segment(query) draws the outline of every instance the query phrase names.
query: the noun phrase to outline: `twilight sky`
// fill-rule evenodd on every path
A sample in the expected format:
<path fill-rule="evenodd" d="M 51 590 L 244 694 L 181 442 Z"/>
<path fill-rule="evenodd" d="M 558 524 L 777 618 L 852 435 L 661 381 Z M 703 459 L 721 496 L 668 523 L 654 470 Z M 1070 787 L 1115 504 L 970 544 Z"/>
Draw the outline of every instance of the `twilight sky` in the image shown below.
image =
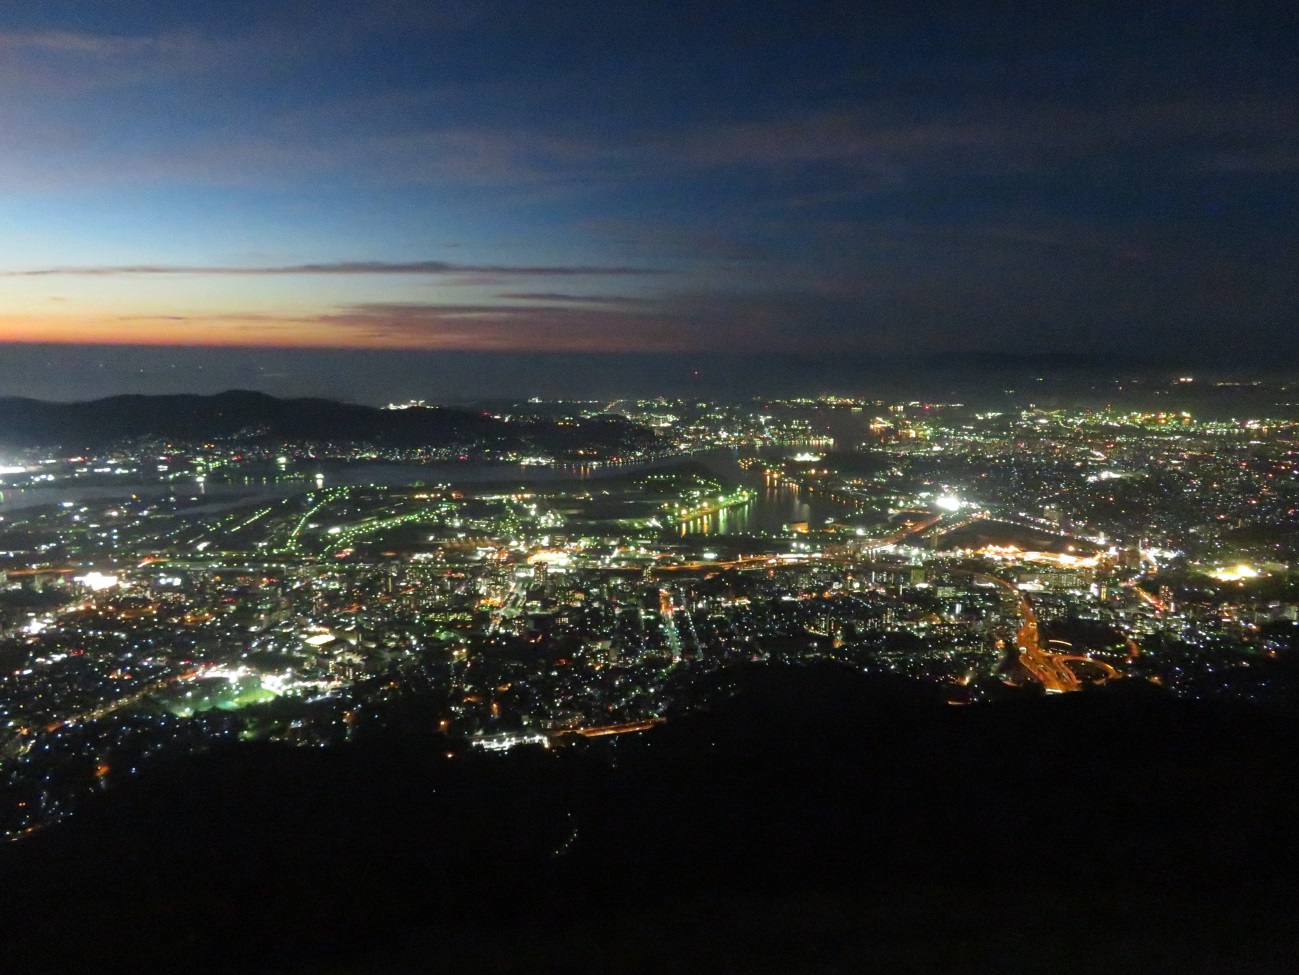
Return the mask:
<path fill-rule="evenodd" d="M 1299 354 L 1299 14 L 1292 3 L 1092 3 L 1084 14 L 1032 3 L 596 2 L 333 0 L 30 0 L 0 5 L 0 391 L 67 399 L 82 393 L 243 385 L 384 400 L 387 371 L 416 394 L 421 368 L 465 397 L 492 362 L 546 361 L 562 385 L 566 352 L 665 369 L 749 355 L 843 362 L 880 357 L 1077 356 L 1149 363 L 1287 361 Z M 350 378 L 337 349 L 356 349 L 367 365 Z M 484 392 L 507 392 L 500 369 Z"/>

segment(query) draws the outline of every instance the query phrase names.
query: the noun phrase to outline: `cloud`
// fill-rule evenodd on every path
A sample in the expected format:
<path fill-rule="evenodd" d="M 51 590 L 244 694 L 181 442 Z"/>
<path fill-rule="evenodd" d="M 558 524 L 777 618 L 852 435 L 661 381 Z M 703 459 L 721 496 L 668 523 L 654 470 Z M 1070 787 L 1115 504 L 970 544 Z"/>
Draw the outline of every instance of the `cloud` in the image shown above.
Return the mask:
<path fill-rule="evenodd" d="M 641 276 L 667 273 L 659 269 L 617 266 L 593 266 L 589 265 L 551 266 L 463 265 L 440 261 L 387 262 L 382 261 L 346 261 L 262 267 L 236 267 L 177 265 L 139 265 L 58 267 L 0 271 L 0 277 L 80 276 L 85 277 L 194 275 L 234 276 L 355 275 L 466 275 L 560 277 L 617 276 Z"/>
<path fill-rule="evenodd" d="M 925 118 L 898 123 L 895 111 L 866 104 L 842 109 L 785 115 L 741 123 L 700 126 L 646 135 L 636 154 L 663 164 L 695 170 L 740 169 L 797 174 L 804 180 L 809 170 L 856 174 L 861 180 L 847 191 L 850 198 L 888 189 L 900 182 L 939 171 L 945 179 L 968 174 L 1002 177 L 1008 171 L 1048 170 L 1079 158 L 1123 161 L 1136 152 L 1166 153 L 1176 160 L 1175 169 L 1189 169 L 1194 158 L 1187 148 L 1224 144 L 1248 158 L 1239 146 L 1273 145 L 1280 133 L 1294 133 L 1299 126 L 1299 108 L 1285 99 L 1230 99 L 1206 94 L 1099 107 L 1069 107 L 1029 101 L 1011 105 L 995 102 L 943 112 L 931 110 Z M 810 199 L 827 192 L 830 202 L 840 202 L 842 187 L 800 185 L 799 194 Z M 1287 163 L 1293 156 L 1293 140 L 1288 153 L 1272 153 L 1266 158 Z"/>
<path fill-rule="evenodd" d="M 126 89 L 166 82 L 174 82 L 224 70 L 251 70 L 256 64 L 250 44 L 187 33 L 165 33 L 149 35 L 103 34 L 74 31 L 51 30 L 26 32 L 0 30 L 0 98 L 11 104 L 21 102 L 35 109 L 48 108 L 54 98 L 112 92 L 113 99 L 122 100 Z"/>
<path fill-rule="evenodd" d="M 321 348 L 373 348 L 484 351 L 616 352 L 669 351 L 696 347 L 689 324 L 668 310 L 527 305 L 399 303 L 374 302 L 343 306 L 317 314 L 279 315 L 255 312 L 223 314 L 119 316 L 117 331 L 105 324 L 100 330 L 120 343 Z M 25 341 L 46 340 L 38 323 L 28 323 Z M 52 340 L 67 341 L 69 333 L 65 328 Z"/>
<path fill-rule="evenodd" d="M 1292 147 L 1276 149 L 1262 149 L 1252 152 L 1224 152 L 1216 154 L 1204 163 L 1203 168 L 1207 171 L 1214 171 L 1226 173 L 1261 174 L 1269 175 L 1299 171 L 1299 148 Z"/>
<path fill-rule="evenodd" d="M 949 184 L 965 177 L 1004 180 L 1008 174 L 1047 173 L 1080 163 L 1106 171 L 1193 170 L 1207 157 L 1220 156 L 1220 171 L 1291 170 L 1299 111 L 1282 99 L 1220 97 L 1209 93 L 1096 107 L 1062 106 L 1048 100 L 944 105 L 876 101 L 764 113 L 740 123 L 719 120 L 604 126 L 578 120 L 561 126 L 545 121 L 547 114 L 482 117 L 481 106 L 527 99 L 527 93 L 500 91 L 489 81 L 431 85 L 409 92 L 352 94 L 287 106 L 254 98 L 261 86 L 286 84 L 282 40 L 200 41 L 183 37 L 105 38 L 76 34 L 0 35 L 0 124 L 6 100 L 22 105 L 27 116 L 3 164 L 6 181 L 41 186 L 132 185 L 299 186 L 307 179 L 361 186 L 490 189 L 538 196 L 589 197 L 675 179 L 741 178 L 763 194 L 757 206 L 826 207 L 910 187 Z M 114 92 L 104 111 L 59 134 L 30 133 L 32 126 L 49 126 L 39 107 L 83 69 L 101 81 L 112 73 L 104 61 L 133 68 L 112 84 L 155 80 L 159 72 L 210 73 L 208 81 L 176 86 L 173 97 L 188 102 L 190 125 L 137 146 L 115 144 L 115 128 L 98 128 L 96 120 L 139 98 L 141 113 L 157 112 L 146 84 L 139 93 Z M 26 71 L 39 73 L 28 86 L 6 76 L 6 42 Z M 235 99 L 240 108 L 237 125 L 217 119 L 211 106 Z M 84 51 L 90 66 L 65 66 L 47 55 Z M 310 50 L 289 59 L 310 66 L 320 52 Z M 68 158 L 68 141 L 85 143 L 84 150 Z M 5 94 L 5 81 L 27 96 Z"/>
<path fill-rule="evenodd" d="M 819 250 L 834 257 L 719 287 L 686 275 L 673 293 L 644 298 L 565 291 L 501 291 L 494 302 L 454 303 L 365 301 L 288 314 L 262 312 L 131 316 L 110 320 L 19 317 L 0 325 L 0 340 L 309 348 L 493 351 L 520 353 L 777 353 L 797 356 L 1082 353 L 1099 346 L 1118 356 L 1164 356 L 1192 347 L 1202 355 L 1265 350 L 1270 357 L 1293 348 L 1296 287 L 1288 270 L 1299 261 L 1293 245 L 1261 262 L 1223 242 L 1216 250 L 1194 240 L 1171 245 L 1159 235 L 1096 233 L 1085 225 L 1013 224 L 919 228 L 904 222 L 845 225 L 855 257 L 839 258 L 840 241 Z M 434 264 L 438 274 L 461 266 Z"/>
<path fill-rule="evenodd" d="M 890 172 L 901 160 L 953 150 L 988 150 L 1003 141 L 1001 129 L 982 120 L 971 122 L 927 122 L 899 126 L 874 122 L 862 111 L 837 111 L 794 116 L 744 124 L 703 127 L 654 139 L 653 149 L 662 157 L 684 165 L 710 168 L 740 165 L 762 167 L 795 164 L 846 163 Z"/>
<path fill-rule="evenodd" d="M 68 54 L 104 57 L 133 56 L 147 51 L 178 46 L 176 40 L 169 38 L 158 38 L 143 36 L 113 36 L 67 31 L 50 31 L 28 32 L 0 31 L 0 51 Z"/>
<path fill-rule="evenodd" d="M 430 305 L 411 303 L 365 303 L 320 316 L 318 322 L 324 328 L 349 332 L 363 344 L 392 347 L 559 352 L 630 352 L 683 350 L 695 346 L 682 322 L 666 315 L 548 306 Z"/>
<path fill-rule="evenodd" d="M 321 335 L 363 346 L 526 352 L 699 352 L 724 349 L 740 352 L 860 350 L 864 348 L 910 348 L 915 336 L 891 321 L 889 315 L 873 314 L 864 301 L 800 290 L 771 290 L 748 293 L 695 292 L 627 307 L 600 308 L 594 304 L 500 305 L 478 304 L 362 303 L 318 316 L 314 321 Z"/>
<path fill-rule="evenodd" d="M 585 303 L 607 305 L 639 305 L 647 303 L 648 299 L 628 296 L 608 295 L 579 295 L 550 292 L 535 292 L 533 293 L 502 293 L 496 297 L 507 300 L 554 302 L 564 304 Z"/>

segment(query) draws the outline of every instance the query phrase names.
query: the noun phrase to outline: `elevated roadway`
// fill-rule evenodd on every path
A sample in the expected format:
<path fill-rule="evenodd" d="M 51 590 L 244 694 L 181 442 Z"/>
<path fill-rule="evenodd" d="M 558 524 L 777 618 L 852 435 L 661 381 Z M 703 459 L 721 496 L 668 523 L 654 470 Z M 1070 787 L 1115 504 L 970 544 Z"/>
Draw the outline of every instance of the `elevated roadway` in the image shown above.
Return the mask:
<path fill-rule="evenodd" d="M 990 575 L 979 574 L 975 577 L 1000 587 L 1016 600 L 1021 623 L 1016 635 L 1016 644 L 1019 662 L 1049 693 L 1060 693 L 1080 690 L 1082 682 L 1066 663 L 1068 659 L 1088 660 L 1076 655 L 1057 655 L 1042 649 L 1037 619 L 1030 603 L 1017 586 L 1006 580 Z"/>

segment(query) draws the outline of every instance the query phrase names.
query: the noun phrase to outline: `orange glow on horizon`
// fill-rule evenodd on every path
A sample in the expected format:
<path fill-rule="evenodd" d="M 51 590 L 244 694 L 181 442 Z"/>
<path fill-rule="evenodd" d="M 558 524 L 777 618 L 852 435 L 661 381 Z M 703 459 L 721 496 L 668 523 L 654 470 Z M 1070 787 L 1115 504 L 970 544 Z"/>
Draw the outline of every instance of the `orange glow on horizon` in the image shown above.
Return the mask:
<path fill-rule="evenodd" d="M 571 328 L 534 326 L 530 323 L 503 321 L 460 322 L 446 321 L 418 327 L 385 327 L 385 322 L 370 326 L 320 317 L 192 317 L 147 317 L 133 318 L 81 315 L 0 316 L 0 344 L 108 345 L 169 347 L 345 349 L 510 352 L 545 351 L 552 352 L 581 351 L 601 352 L 682 351 L 693 347 L 682 335 L 650 329 L 625 330 L 613 326 L 598 331 L 581 322 Z"/>

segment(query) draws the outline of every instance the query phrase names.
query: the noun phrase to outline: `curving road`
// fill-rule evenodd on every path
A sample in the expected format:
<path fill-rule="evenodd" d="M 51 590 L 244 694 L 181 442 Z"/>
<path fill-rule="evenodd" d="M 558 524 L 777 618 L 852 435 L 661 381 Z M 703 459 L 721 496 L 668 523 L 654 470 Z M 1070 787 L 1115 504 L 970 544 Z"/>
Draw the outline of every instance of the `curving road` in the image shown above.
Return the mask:
<path fill-rule="evenodd" d="M 1068 666 L 1064 657 L 1046 652 L 1041 647 L 1036 616 L 1028 600 L 1014 584 L 998 577 L 981 574 L 977 577 L 994 583 L 1009 592 L 1017 601 L 1021 624 L 1017 633 L 1016 642 L 1020 663 L 1049 693 L 1060 693 L 1079 690 L 1083 684 Z"/>

